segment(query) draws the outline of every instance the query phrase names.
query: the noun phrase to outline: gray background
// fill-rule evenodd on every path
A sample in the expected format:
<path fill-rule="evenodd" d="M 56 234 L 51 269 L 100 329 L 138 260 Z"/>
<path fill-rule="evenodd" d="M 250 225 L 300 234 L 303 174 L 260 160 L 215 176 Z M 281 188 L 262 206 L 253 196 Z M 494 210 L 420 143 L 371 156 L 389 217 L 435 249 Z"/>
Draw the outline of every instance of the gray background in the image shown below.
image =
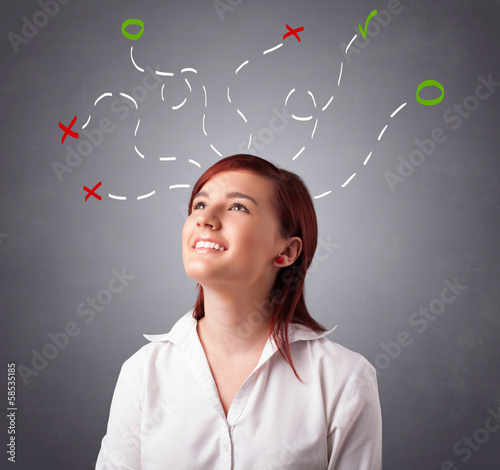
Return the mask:
<path fill-rule="evenodd" d="M 313 317 L 328 328 L 339 326 L 328 338 L 364 355 L 377 368 L 383 419 L 384 470 L 439 469 L 449 459 L 460 469 L 494 469 L 500 464 L 500 432 L 482 432 L 490 411 L 499 412 L 500 390 L 498 237 L 499 231 L 499 87 L 465 119 L 445 122 L 476 89 L 479 75 L 499 82 L 499 1 L 401 1 L 400 11 L 383 26 L 372 18 L 366 41 L 359 35 L 351 47 L 359 51 L 346 57 L 344 49 L 372 10 L 388 10 L 387 1 L 344 0 L 325 2 L 245 0 L 220 15 L 211 1 L 69 1 L 15 52 L 7 33 L 22 34 L 24 16 L 31 22 L 41 7 L 36 1 L 1 2 L 2 107 L 0 111 L 2 145 L 0 244 L 1 274 L 1 391 L 6 409 L 7 362 L 17 364 L 17 469 L 92 469 L 106 428 L 112 394 L 122 363 L 147 342 L 141 333 L 164 333 L 195 304 L 195 282 L 186 277 L 182 261 L 181 234 L 192 187 L 200 175 L 220 158 L 211 145 L 224 156 L 252 152 L 302 176 L 309 189 L 314 199 L 319 225 L 319 238 L 336 246 L 328 252 L 321 244 L 306 280 L 306 301 Z M 162 102 L 159 84 L 125 117 L 110 109 L 119 92 L 130 94 L 146 76 L 131 64 L 130 46 L 138 66 L 173 72 L 173 77 L 158 77 L 165 86 Z M 115 128 L 59 181 L 52 163 L 66 164 L 67 149 L 86 139 L 81 128 L 91 113 L 87 131 L 97 128 L 100 119 L 109 118 Z M 417 148 L 414 139 L 429 139 L 435 127 L 443 129 L 448 139 L 391 190 L 383 172 L 397 173 L 399 162 Z M 74 322 L 80 331 L 38 374 L 23 381 L 19 367 L 32 367 L 33 351 L 53 353 L 49 333 L 56 335 Z M 446 280 L 468 286 L 439 315 L 431 316 L 424 332 L 410 320 L 413 313 L 439 299 Z M 77 309 L 89 296 L 109 300 L 104 292 L 114 273 L 123 269 L 134 278 L 92 317 Z M 417 85 L 430 78 L 442 83 L 445 98 L 434 106 L 420 104 L 416 99 Z M 311 121 L 272 121 L 282 131 L 265 131 L 293 87 L 286 110 L 298 116 L 315 115 Z M 130 17 L 143 20 L 145 27 L 141 38 L 132 41 L 121 33 L 121 24 Z M 63 144 L 58 122 L 68 125 L 75 115 L 79 140 L 68 136 Z M 101 200 L 84 198 L 83 184 L 91 188 L 101 181 Z M 457 453 L 452 447 L 470 435 L 475 451 Z M 250 131 L 264 141 L 260 150 L 246 150 Z M 423 89 L 421 98 L 432 99 L 441 95 L 436 87 Z M 305 30 L 284 40 L 285 24 Z M 393 344 L 405 330 L 411 338 L 402 348 Z M 111 199 L 107 193 L 128 195 L 127 201 Z M 3 445 L 8 440 L 4 418 L 1 433 Z M 93 104 L 106 91 L 114 96 Z M 408 104 L 391 119 L 390 114 L 403 103 Z M 136 200 L 153 189 L 157 192 L 147 199 Z M 267 54 L 261 53 L 281 43 L 283 47 Z M 171 109 L 188 97 L 182 109 Z M 199 73 L 179 71 L 193 66 Z M 392 348 L 392 359 L 382 348 Z M 338 87 L 341 61 L 344 71 Z M 319 122 L 311 139 L 315 117 Z M 333 102 L 320 111 L 333 94 Z M 205 109 L 203 85 L 208 97 Z"/>

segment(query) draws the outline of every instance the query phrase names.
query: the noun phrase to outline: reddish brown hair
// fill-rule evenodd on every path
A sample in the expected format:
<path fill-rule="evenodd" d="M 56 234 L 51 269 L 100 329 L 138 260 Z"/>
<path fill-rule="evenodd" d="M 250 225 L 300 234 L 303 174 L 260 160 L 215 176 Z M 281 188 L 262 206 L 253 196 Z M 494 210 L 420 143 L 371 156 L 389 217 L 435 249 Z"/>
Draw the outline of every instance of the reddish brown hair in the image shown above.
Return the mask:
<path fill-rule="evenodd" d="M 269 161 L 256 156 L 245 154 L 238 154 L 221 159 L 205 171 L 194 185 L 189 203 L 188 216 L 192 213 L 193 198 L 207 181 L 218 173 L 226 171 L 249 171 L 267 178 L 273 185 L 272 204 L 278 214 L 280 235 L 284 238 L 300 237 L 302 241 L 302 250 L 298 258 L 289 266 L 281 268 L 275 280 L 266 311 L 259 314 L 268 316 L 273 338 L 281 355 L 291 367 L 296 377 L 303 383 L 294 367 L 289 348 L 288 327 L 291 322 L 307 326 L 317 331 L 327 331 L 324 327 L 313 319 L 308 312 L 303 296 L 305 275 L 312 261 L 317 245 L 318 230 L 315 209 L 309 192 L 302 179 L 292 172 L 277 167 Z M 199 291 L 192 317 L 199 321 L 204 315 L 204 298 L 203 287 L 198 283 Z"/>

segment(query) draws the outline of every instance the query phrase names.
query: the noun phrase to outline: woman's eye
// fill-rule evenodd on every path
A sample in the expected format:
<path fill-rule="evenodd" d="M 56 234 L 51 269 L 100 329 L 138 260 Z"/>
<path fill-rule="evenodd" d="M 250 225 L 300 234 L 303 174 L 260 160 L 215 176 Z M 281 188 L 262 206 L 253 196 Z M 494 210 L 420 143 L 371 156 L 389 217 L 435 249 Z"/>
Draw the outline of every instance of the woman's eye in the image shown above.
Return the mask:
<path fill-rule="evenodd" d="M 231 206 L 231 208 L 238 206 L 242 208 L 246 211 L 248 212 L 248 210 L 245 205 L 244 205 L 240 203 L 236 203 Z M 193 210 L 196 210 L 200 204 L 206 205 L 205 204 L 205 203 L 201 201 L 200 201 L 193 206 Z M 241 209 L 238 210 L 241 211 Z"/>

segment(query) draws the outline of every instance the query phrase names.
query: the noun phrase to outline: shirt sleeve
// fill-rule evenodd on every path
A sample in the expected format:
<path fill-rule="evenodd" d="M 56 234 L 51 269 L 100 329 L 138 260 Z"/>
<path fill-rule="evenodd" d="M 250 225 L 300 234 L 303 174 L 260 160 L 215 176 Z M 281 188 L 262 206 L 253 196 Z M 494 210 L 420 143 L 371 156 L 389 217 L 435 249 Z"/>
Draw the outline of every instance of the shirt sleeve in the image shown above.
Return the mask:
<path fill-rule="evenodd" d="M 376 370 L 365 358 L 361 357 L 349 379 L 333 413 L 333 421 L 330 425 L 327 437 L 327 444 L 329 459 L 327 470 L 382 470 L 382 421 L 377 382 Z"/>
<path fill-rule="evenodd" d="M 133 367 L 137 355 L 126 361 L 121 368 L 112 399 L 106 433 L 101 442 L 101 446 L 96 463 L 96 470 L 141 470 L 141 463 L 140 429 L 141 413 L 140 379 L 134 371 L 139 369 Z"/>

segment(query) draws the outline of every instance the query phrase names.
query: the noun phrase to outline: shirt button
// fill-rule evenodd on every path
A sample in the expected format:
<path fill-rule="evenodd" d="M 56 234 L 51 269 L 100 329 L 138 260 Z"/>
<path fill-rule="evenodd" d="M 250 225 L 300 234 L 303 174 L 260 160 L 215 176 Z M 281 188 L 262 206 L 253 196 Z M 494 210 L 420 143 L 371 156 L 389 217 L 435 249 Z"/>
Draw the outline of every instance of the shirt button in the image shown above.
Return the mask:
<path fill-rule="evenodd" d="M 223 446 L 224 451 L 227 453 L 229 450 L 229 446 L 226 442 Z"/>

